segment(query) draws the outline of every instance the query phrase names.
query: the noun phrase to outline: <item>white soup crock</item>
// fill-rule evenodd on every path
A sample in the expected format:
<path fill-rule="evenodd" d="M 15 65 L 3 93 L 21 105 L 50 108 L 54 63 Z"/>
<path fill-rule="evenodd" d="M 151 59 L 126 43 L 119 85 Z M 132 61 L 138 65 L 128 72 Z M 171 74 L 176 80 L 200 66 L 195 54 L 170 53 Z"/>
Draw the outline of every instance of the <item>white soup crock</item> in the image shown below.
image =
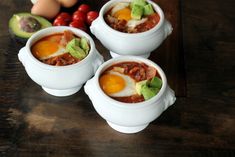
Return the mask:
<path fill-rule="evenodd" d="M 129 56 L 120 56 L 122 57 L 117 57 L 107 61 L 98 68 L 95 75 L 92 79 L 88 80 L 84 87 L 85 92 L 89 97 L 95 109 L 100 116 L 103 117 L 112 128 L 120 132 L 125 133 L 135 133 L 140 131 L 147 127 L 150 122 L 151 122 L 161 115 L 161 113 L 174 103 L 176 99 L 174 92 L 169 86 L 165 75 L 162 69 L 158 65 L 151 61 L 147 59 L 141 57 Z M 157 69 L 158 72 L 161 78 L 163 83 L 161 88 L 158 94 L 152 98 L 146 101 L 138 103 L 125 103 L 117 101 L 111 98 L 104 93 L 101 88 L 99 84 L 99 78 L 103 71 L 104 71 L 109 67 L 114 64 L 122 62 L 127 62 L 125 61 L 132 62 L 130 61 L 144 63 Z"/>
<path fill-rule="evenodd" d="M 120 55 L 131 55 L 140 56 L 146 58 L 150 57 L 150 53 L 158 47 L 159 47 L 161 43 L 165 40 L 167 36 L 171 34 L 173 28 L 172 27 L 169 21 L 165 19 L 164 14 L 161 8 L 155 3 L 149 0 L 146 1 L 151 4 L 160 17 L 160 21 L 159 22 L 156 26 L 149 30 L 144 32 L 138 33 L 125 33 L 115 30 L 112 28 L 105 22 L 104 17 L 105 13 L 114 5 L 118 2 L 129 2 L 132 0 L 111 0 L 105 4 L 101 9 L 99 13 L 99 17 L 95 20 L 93 21 L 91 26 L 90 27 L 91 32 L 96 36 L 105 47 L 109 50 L 112 57 L 116 57 Z"/>
<path fill-rule="evenodd" d="M 26 44 L 26 46 L 21 49 L 18 54 L 18 59 L 22 62 L 29 77 L 35 82 L 41 86 L 48 93 L 55 96 L 66 96 L 71 95 L 77 92 L 82 86 L 85 82 L 93 76 L 99 65 L 103 63 L 103 58 L 96 49 L 94 42 L 90 36 L 86 33 L 78 29 L 73 28 L 64 26 L 59 26 L 57 27 L 50 27 L 39 31 L 30 37 Z M 61 66 L 56 66 L 50 65 L 43 63 L 34 57 L 31 51 L 31 47 L 35 42 L 44 37 L 51 34 L 63 32 L 65 30 L 70 30 L 76 35 L 80 37 L 82 36 L 88 39 L 90 46 L 90 51 L 88 55 L 81 61 L 77 63 L 71 65 Z"/>

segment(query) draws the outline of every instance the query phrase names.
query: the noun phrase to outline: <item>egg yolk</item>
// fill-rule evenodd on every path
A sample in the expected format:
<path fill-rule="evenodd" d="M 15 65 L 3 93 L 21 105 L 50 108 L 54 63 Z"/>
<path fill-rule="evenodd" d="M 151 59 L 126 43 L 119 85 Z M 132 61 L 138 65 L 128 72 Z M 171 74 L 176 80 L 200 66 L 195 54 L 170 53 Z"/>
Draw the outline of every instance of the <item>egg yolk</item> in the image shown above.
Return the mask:
<path fill-rule="evenodd" d="M 124 20 L 129 21 L 131 18 L 131 10 L 128 8 L 124 8 L 114 13 L 114 17 L 115 17 L 119 20 Z"/>
<path fill-rule="evenodd" d="M 111 74 L 105 74 L 100 77 L 99 82 L 101 86 L 101 87 L 105 93 L 109 95 L 110 94 L 116 93 L 122 90 L 125 86 L 125 82 L 123 78 L 117 75 Z"/>
<path fill-rule="evenodd" d="M 32 48 L 32 51 L 35 56 L 39 58 L 44 58 L 49 56 L 58 50 L 59 46 L 58 47 L 58 43 L 50 41 L 39 41 L 39 42 L 35 44 Z"/>

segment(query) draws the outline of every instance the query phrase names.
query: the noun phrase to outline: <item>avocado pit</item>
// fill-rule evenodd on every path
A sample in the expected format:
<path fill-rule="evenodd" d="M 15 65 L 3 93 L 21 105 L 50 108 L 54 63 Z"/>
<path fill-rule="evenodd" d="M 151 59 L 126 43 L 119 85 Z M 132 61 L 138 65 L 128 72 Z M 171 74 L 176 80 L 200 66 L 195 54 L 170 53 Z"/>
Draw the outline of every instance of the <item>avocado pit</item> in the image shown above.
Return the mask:
<path fill-rule="evenodd" d="M 41 25 L 35 18 L 31 17 L 21 17 L 19 21 L 19 23 L 20 29 L 26 32 L 33 33 L 31 32 L 35 32 L 41 29 L 42 26 Z"/>

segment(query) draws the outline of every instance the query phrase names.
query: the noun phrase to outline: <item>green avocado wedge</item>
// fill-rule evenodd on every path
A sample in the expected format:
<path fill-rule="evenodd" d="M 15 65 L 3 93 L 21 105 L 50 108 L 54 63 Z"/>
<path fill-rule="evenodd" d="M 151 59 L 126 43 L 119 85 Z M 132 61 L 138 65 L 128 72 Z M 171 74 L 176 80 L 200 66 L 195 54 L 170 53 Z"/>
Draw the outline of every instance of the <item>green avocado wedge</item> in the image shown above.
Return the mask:
<path fill-rule="evenodd" d="M 147 100 L 148 100 L 155 96 L 160 90 L 162 86 L 162 80 L 159 78 L 155 76 L 150 80 L 144 80 L 136 83 L 136 88 L 137 94 L 142 95 L 143 95 L 144 99 Z"/>
<path fill-rule="evenodd" d="M 87 55 L 90 49 L 89 46 L 87 39 L 84 37 L 82 37 L 80 41 L 80 47 L 85 51 L 86 55 Z"/>
<path fill-rule="evenodd" d="M 9 30 L 12 36 L 24 40 L 28 41 L 26 40 L 29 38 L 36 32 L 42 29 L 52 26 L 52 24 L 46 19 L 42 17 L 34 15 L 30 13 L 24 12 L 26 13 L 19 13 L 15 14 L 10 18 L 9 23 Z"/>
<path fill-rule="evenodd" d="M 131 16 L 133 19 L 140 20 L 144 12 L 143 6 L 137 5 L 139 4 L 134 4 L 131 11 Z"/>
<path fill-rule="evenodd" d="M 142 90 L 141 88 L 141 92 L 145 100 L 148 100 L 155 96 L 159 91 L 160 89 L 152 87 L 146 86 L 148 85 L 143 85 Z"/>
<path fill-rule="evenodd" d="M 153 8 L 151 4 L 148 4 L 144 6 L 144 13 L 145 17 L 146 15 L 150 15 L 154 13 L 154 12 Z"/>
<path fill-rule="evenodd" d="M 138 5 L 143 7 L 147 4 L 146 0 L 133 0 L 131 3 L 131 9 L 134 5 Z"/>
<path fill-rule="evenodd" d="M 72 39 L 68 44 L 67 43 L 66 49 L 72 56 L 77 58 L 81 60 L 85 58 L 87 56 L 90 49 L 88 43 L 88 42 L 86 38 L 82 37 L 81 39 L 77 38 Z"/>

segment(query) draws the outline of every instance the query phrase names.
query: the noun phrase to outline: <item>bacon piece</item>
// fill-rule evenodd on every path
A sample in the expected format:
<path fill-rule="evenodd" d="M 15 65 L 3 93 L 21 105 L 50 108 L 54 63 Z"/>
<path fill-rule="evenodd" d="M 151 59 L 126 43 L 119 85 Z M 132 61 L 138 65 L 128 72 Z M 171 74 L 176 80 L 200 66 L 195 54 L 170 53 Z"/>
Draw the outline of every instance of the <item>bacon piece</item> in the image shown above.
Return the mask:
<path fill-rule="evenodd" d="M 73 33 L 71 31 L 67 30 L 65 30 L 64 33 L 64 35 L 66 42 L 70 42 L 74 37 Z"/>
<path fill-rule="evenodd" d="M 146 79 L 146 72 L 144 68 L 139 66 L 136 66 L 132 68 L 129 72 L 130 75 L 137 81 L 141 81 Z"/>
<path fill-rule="evenodd" d="M 149 66 L 146 72 L 146 76 L 148 80 L 154 77 L 155 75 L 156 77 L 157 71 L 154 67 Z"/>
<path fill-rule="evenodd" d="M 74 37 L 73 33 L 71 31 L 67 30 L 66 29 L 63 33 L 62 37 L 61 38 L 60 44 L 64 46 L 66 46 L 68 42 L 70 42 Z"/>
<path fill-rule="evenodd" d="M 70 65 L 76 63 L 80 61 L 79 59 L 72 56 L 68 53 L 63 54 L 55 57 L 53 57 L 42 61 L 45 63 L 50 65 L 61 66 Z"/>

